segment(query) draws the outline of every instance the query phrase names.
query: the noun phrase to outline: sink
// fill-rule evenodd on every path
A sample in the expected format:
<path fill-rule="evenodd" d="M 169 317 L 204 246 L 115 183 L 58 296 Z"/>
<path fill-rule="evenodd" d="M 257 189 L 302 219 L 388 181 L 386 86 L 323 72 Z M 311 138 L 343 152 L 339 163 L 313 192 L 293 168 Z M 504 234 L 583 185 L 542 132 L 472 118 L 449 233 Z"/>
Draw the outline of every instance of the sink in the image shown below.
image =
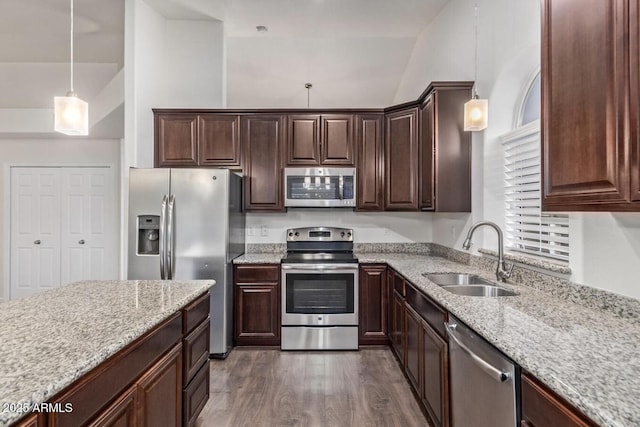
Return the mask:
<path fill-rule="evenodd" d="M 423 273 L 422 275 L 436 284 L 440 286 L 452 286 L 475 285 L 492 285 L 492 282 L 482 278 L 475 274 L 459 273 L 447 273 L 435 274 Z"/>
<path fill-rule="evenodd" d="M 511 296 L 519 295 L 516 292 L 500 287 L 489 285 L 446 285 L 442 288 L 457 295 L 486 297 Z"/>

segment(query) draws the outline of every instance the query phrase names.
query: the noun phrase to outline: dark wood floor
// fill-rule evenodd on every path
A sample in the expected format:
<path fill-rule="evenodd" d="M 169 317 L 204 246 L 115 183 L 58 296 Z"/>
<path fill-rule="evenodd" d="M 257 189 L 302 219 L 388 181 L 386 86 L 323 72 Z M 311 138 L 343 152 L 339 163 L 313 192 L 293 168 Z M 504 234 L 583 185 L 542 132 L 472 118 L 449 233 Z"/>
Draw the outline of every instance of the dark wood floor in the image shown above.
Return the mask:
<path fill-rule="evenodd" d="M 349 352 L 283 352 L 279 350 L 235 348 L 225 360 L 211 360 L 211 385 L 210 398 L 197 421 L 197 427 L 220 426 L 302 426 L 306 427 L 323 426 L 424 426 L 428 425 L 390 349 L 381 347 Z"/>

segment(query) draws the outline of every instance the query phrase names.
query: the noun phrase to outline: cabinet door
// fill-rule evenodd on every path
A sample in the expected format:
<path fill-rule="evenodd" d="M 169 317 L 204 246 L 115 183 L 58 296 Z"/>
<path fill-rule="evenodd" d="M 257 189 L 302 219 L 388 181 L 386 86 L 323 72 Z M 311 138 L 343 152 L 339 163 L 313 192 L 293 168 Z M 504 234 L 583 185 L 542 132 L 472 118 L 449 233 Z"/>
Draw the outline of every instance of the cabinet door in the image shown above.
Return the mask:
<path fill-rule="evenodd" d="M 385 147 L 385 163 L 386 169 L 385 190 L 385 210 L 418 210 L 418 192 L 417 188 L 418 168 L 417 113 L 417 108 L 412 108 L 408 110 L 392 113 L 386 116 Z"/>
<path fill-rule="evenodd" d="M 434 172 L 435 116 L 434 99 L 437 94 L 433 93 L 426 100 L 420 110 L 419 161 L 419 208 L 425 210 L 431 210 L 435 208 L 434 179 Z"/>
<path fill-rule="evenodd" d="M 422 376 L 422 355 L 423 351 L 422 344 L 422 322 L 420 317 L 410 306 L 405 305 L 405 367 L 405 371 L 414 389 L 419 394 L 422 386 L 421 382 Z"/>
<path fill-rule="evenodd" d="M 282 116 L 256 115 L 242 117 L 242 143 L 244 151 L 244 174 L 245 208 L 250 211 L 284 211 L 282 172 Z"/>
<path fill-rule="evenodd" d="M 590 427 L 596 425 L 561 400 L 548 390 L 532 377 L 524 373 L 521 375 L 522 405 L 522 427 L 554 427 L 558 426 L 569 427 Z"/>
<path fill-rule="evenodd" d="M 348 115 L 332 114 L 330 115 L 322 115 L 321 120 L 321 132 L 320 157 L 322 165 L 355 166 L 354 149 L 354 138 L 353 115 Z"/>
<path fill-rule="evenodd" d="M 275 284 L 236 284 L 235 337 L 238 345 L 280 345 L 280 324 L 281 316 L 280 307 L 279 286 Z"/>
<path fill-rule="evenodd" d="M 356 122 L 357 129 L 356 133 L 357 159 L 357 201 L 356 210 L 361 211 L 381 211 L 384 207 L 384 195 L 383 184 L 384 174 L 382 129 L 383 123 L 383 115 L 362 115 L 357 117 Z"/>
<path fill-rule="evenodd" d="M 359 345 L 383 345 L 389 343 L 387 332 L 388 293 L 387 286 L 387 270 L 385 265 L 364 265 L 360 267 L 359 278 Z"/>
<path fill-rule="evenodd" d="M 287 120 L 288 123 L 287 128 L 287 166 L 312 165 L 320 165 L 320 149 L 319 145 L 320 137 L 320 115 L 290 115 Z"/>
<path fill-rule="evenodd" d="M 629 2 L 630 24 L 629 34 L 630 42 L 630 94 L 629 98 L 630 104 L 630 135 L 629 142 L 630 150 L 631 200 L 635 202 L 640 202 L 640 6 L 638 0 L 634 0 Z"/>
<path fill-rule="evenodd" d="M 543 40 L 542 63 L 542 138 L 543 210 L 608 210 L 601 204 L 624 202 L 628 197 L 628 183 L 625 168 L 625 50 L 625 0 L 542 0 L 542 30 Z"/>
<path fill-rule="evenodd" d="M 182 415 L 182 351 L 181 344 L 178 344 L 148 371 L 137 383 L 137 397 L 138 401 L 137 420 L 137 425 L 146 427 L 165 426 L 180 426 Z"/>
<path fill-rule="evenodd" d="M 421 393 L 422 401 L 436 427 L 448 427 L 450 418 L 449 411 L 449 399 L 448 344 L 424 320 L 422 326 L 423 337 L 422 344 L 423 361 L 422 364 L 422 389 Z"/>
<path fill-rule="evenodd" d="M 89 427 L 132 427 L 136 426 L 136 398 L 137 386 L 134 385 L 125 392 L 93 421 L 89 425 Z"/>
<path fill-rule="evenodd" d="M 433 208 L 438 212 L 471 212 L 471 132 L 464 132 L 464 126 L 463 109 L 464 105 L 471 97 L 471 85 L 461 83 L 455 86 L 448 85 L 436 90 L 432 94 L 433 106 L 433 112 L 423 111 L 435 124 L 431 124 L 433 135 L 433 170 L 426 172 L 432 174 L 433 184 L 432 196 L 434 200 Z M 421 166 L 421 173 L 425 173 L 424 166 Z M 425 191 L 423 197 L 427 197 L 429 193 Z M 421 183 L 426 183 L 421 177 Z"/>
<path fill-rule="evenodd" d="M 195 166 L 198 164 L 197 149 L 197 115 L 193 114 L 155 114 L 155 167 L 186 166 Z"/>
<path fill-rule="evenodd" d="M 241 152 L 240 147 L 240 136 L 239 132 L 240 122 L 239 116 L 235 115 L 207 114 L 200 114 L 198 117 L 198 141 L 199 165 L 214 166 L 241 167 L 240 156 Z"/>
<path fill-rule="evenodd" d="M 38 414 L 33 414 L 19 421 L 14 427 L 45 427 L 47 424 L 46 413 L 36 413 Z"/>
<path fill-rule="evenodd" d="M 404 315 L 404 298 L 396 291 L 393 292 L 393 317 L 392 340 L 392 346 L 403 367 L 405 365 L 404 350 L 404 330 L 405 332 L 404 323 L 405 318 Z"/>

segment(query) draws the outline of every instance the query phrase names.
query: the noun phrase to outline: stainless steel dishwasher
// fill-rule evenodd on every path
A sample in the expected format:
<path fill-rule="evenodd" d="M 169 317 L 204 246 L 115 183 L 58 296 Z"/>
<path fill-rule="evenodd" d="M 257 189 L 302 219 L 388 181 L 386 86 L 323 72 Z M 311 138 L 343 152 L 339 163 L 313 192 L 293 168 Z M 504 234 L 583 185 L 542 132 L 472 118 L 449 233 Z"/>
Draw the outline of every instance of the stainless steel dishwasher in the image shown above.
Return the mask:
<path fill-rule="evenodd" d="M 451 406 L 452 422 L 453 427 L 516 427 L 518 420 L 518 413 L 516 403 L 516 375 L 514 363 L 508 359 L 481 337 L 451 315 L 446 327 L 446 331 L 449 337 Z"/>

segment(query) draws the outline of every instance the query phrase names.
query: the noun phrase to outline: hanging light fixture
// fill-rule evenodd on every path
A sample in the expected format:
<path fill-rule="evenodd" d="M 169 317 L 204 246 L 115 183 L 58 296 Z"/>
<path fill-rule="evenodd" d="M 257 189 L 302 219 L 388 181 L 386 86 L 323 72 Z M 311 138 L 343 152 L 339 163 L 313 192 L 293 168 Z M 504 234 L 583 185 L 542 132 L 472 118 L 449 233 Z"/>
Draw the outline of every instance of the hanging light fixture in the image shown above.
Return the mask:
<path fill-rule="evenodd" d="M 473 98 L 464 104 L 464 131 L 480 131 L 486 129 L 488 125 L 488 99 L 479 99 L 477 91 L 477 79 L 478 57 L 478 5 L 476 1 L 475 6 L 475 55 L 474 86 Z"/>
<path fill-rule="evenodd" d="M 307 89 L 307 108 L 310 108 L 310 90 L 312 87 L 312 83 L 305 83 L 304 87 Z"/>
<path fill-rule="evenodd" d="M 74 67 L 73 60 L 73 38 L 74 33 L 73 18 L 73 0 L 70 0 L 70 75 L 70 91 L 63 97 L 54 96 L 54 131 L 69 135 L 88 135 L 88 103 L 80 99 L 74 91 L 73 86 Z"/>

